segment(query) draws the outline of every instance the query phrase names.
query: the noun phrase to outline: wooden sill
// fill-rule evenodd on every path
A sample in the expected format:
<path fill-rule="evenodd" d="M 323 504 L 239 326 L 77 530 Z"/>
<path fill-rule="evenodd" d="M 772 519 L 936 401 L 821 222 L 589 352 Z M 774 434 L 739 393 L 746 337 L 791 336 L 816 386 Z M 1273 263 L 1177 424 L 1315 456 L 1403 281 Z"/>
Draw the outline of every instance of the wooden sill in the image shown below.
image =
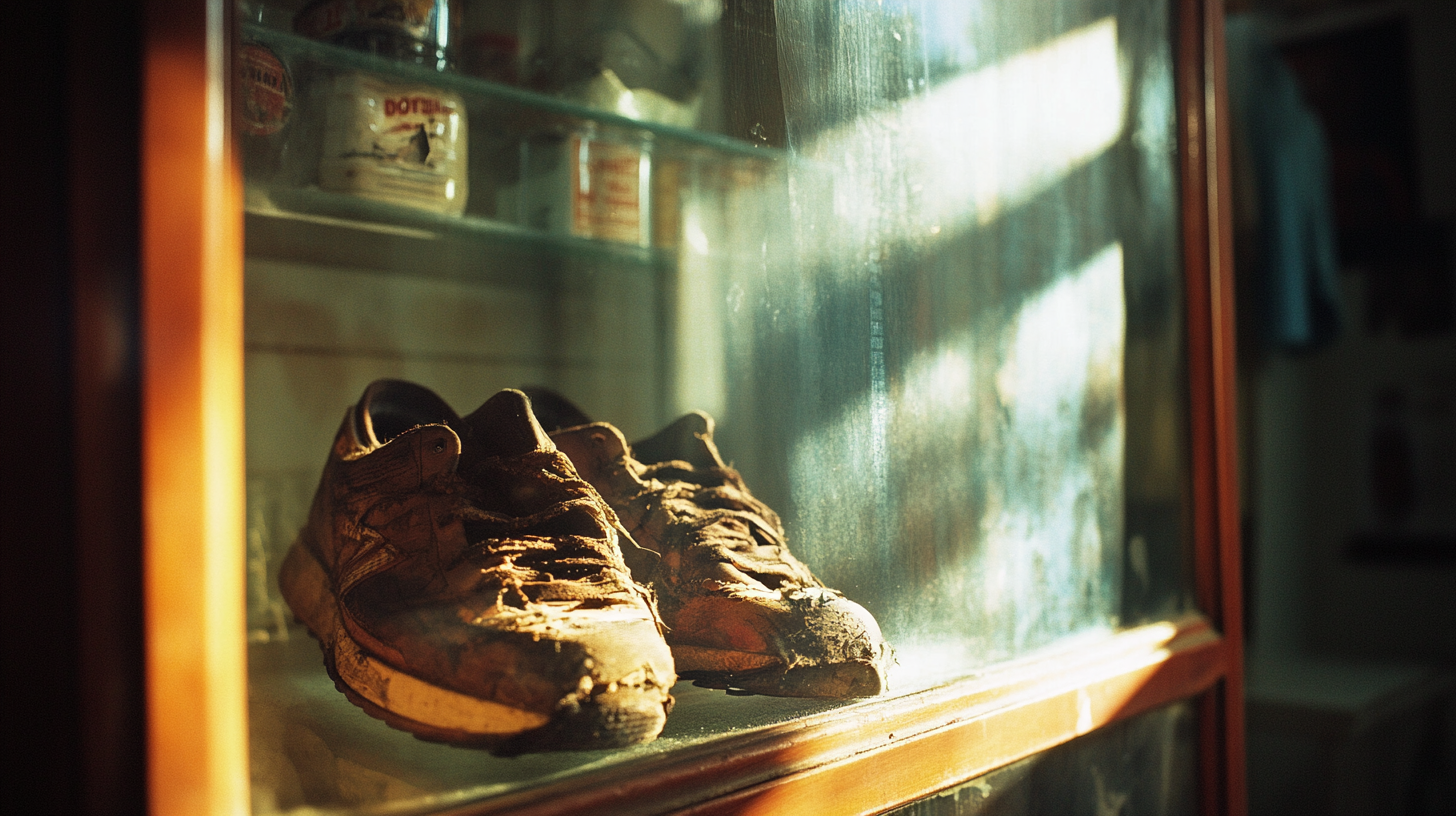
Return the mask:
<path fill-rule="evenodd" d="M 942 790 L 1111 723 L 1208 690 L 1228 671 L 1226 644 L 1204 618 L 1193 618 L 1138 627 L 999 667 L 983 675 L 901 697 L 866 702 L 632 763 L 472 804 L 443 809 L 438 814 L 593 814 L 683 812 L 695 814 L 850 814 L 879 812 Z"/>

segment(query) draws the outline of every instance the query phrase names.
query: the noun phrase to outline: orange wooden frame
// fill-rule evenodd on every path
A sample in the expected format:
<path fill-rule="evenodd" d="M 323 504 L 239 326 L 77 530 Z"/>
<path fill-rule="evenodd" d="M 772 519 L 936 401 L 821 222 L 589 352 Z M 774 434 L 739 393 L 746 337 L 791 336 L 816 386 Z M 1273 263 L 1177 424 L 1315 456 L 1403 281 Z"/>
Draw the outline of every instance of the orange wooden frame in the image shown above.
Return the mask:
<path fill-rule="evenodd" d="M 570 813 L 685 809 L 693 813 L 874 813 L 904 804 L 1131 715 L 1200 694 L 1204 812 L 1244 812 L 1237 484 L 1233 428 L 1233 332 L 1228 201 L 1227 128 L 1223 121 L 1222 10 L 1220 0 L 1178 0 L 1178 78 L 1188 319 L 1195 562 L 1198 599 L 1209 618 L 1139 627 L 1075 649 L 1005 666 L 986 676 L 895 699 L 871 701 L 441 813 Z M 217 0 L 149 0 L 142 75 L 142 421 L 149 782 L 152 812 L 159 814 L 247 813 L 248 807 L 243 551 L 242 187 L 228 129 L 227 54 L 230 4 Z"/>
<path fill-rule="evenodd" d="M 149 799 L 152 813 L 182 816 L 248 812 L 244 611 L 242 228 L 241 182 L 230 135 L 226 65 L 232 3 L 220 1 L 153 0 L 147 4 L 142 61 L 141 179 L 142 491 Z"/>
<path fill-rule="evenodd" d="M 1178 7 L 1178 58 L 1177 76 L 1188 341 L 1190 467 L 1192 480 L 1195 591 L 1198 603 L 1229 643 L 1229 667 L 1217 690 L 1200 701 L 1200 766 L 1203 813 L 1245 813 L 1241 566 L 1236 420 L 1233 269 L 1230 154 L 1223 27 L 1224 7 L 1221 0 L 1180 0 Z"/>

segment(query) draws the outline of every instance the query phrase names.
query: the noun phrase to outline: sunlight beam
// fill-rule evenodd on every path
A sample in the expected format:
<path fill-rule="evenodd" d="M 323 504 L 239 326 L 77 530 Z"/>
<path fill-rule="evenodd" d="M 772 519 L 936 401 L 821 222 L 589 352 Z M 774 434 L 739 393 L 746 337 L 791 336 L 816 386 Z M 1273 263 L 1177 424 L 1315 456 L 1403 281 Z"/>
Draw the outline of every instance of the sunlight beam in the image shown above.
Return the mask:
<path fill-rule="evenodd" d="M 822 134 L 803 149 L 805 157 L 836 169 L 836 211 L 853 222 L 851 228 L 884 225 L 880 196 L 867 194 L 886 171 L 905 182 L 912 198 L 902 217 L 921 219 L 926 230 L 957 226 L 968 218 L 981 225 L 992 222 L 1005 210 L 1027 200 L 1098 156 L 1121 137 L 1126 110 L 1126 95 L 1119 60 L 1115 17 L 1107 17 L 999 62 L 939 85 L 925 94 Z"/>

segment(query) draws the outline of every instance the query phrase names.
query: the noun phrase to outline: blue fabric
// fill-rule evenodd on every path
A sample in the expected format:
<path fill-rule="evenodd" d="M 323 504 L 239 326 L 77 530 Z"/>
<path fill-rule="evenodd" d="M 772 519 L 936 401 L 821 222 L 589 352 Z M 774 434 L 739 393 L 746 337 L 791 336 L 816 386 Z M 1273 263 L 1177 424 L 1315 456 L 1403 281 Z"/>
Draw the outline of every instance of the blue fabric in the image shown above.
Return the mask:
<path fill-rule="evenodd" d="M 1248 15 L 1231 15 L 1226 22 L 1229 87 L 1234 126 L 1243 133 L 1256 186 L 1259 210 L 1257 267 L 1241 278 L 1243 286 L 1253 286 L 1247 303 L 1253 307 L 1263 341 L 1276 349 L 1310 349 L 1326 343 L 1338 335 L 1342 321 L 1339 297 L 1338 265 L 1329 178 L 1329 152 L 1321 124 L 1303 100 L 1296 78 L 1279 56 L 1256 19 Z"/>

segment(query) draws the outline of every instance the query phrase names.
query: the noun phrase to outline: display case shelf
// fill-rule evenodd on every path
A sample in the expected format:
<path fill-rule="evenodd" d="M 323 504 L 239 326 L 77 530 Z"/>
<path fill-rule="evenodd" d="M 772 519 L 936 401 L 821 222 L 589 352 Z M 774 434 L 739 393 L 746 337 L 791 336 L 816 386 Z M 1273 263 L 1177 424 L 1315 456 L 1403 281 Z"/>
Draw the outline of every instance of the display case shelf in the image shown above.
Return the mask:
<path fill-rule="evenodd" d="M 254 231 L 298 233 L 309 225 L 332 229 L 352 229 L 366 247 L 382 234 L 423 240 L 442 239 L 489 252 L 501 251 L 516 260 L 530 256 L 651 266 L 670 259 L 679 242 L 677 218 L 686 202 L 749 186 L 778 188 L 789 163 L 788 151 L 712 132 L 635 119 L 549 95 L 449 72 L 439 72 L 245 23 L 242 38 L 272 50 L 288 71 L 292 111 L 276 134 L 244 136 L 245 207 L 250 217 L 248 254 L 277 254 L 255 238 Z M 329 77 L 353 71 L 414 87 L 424 86 L 457 95 L 464 103 L 467 146 L 462 172 L 469 187 L 463 215 L 444 214 L 413 206 L 321 189 L 319 163 Z M 640 210 L 630 214 L 644 225 L 636 238 L 583 233 L 573 226 L 574 138 L 649 158 L 643 168 Z M 303 242 L 280 235 L 287 247 L 321 246 L 327 242 L 300 234 Z"/>
<path fill-rule="evenodd" d="M 250 190 L 245 227 L 247 257 L 389 270 L 400 275 L 532 286 L 545 280 L 539 273 L 569 263 L 597 263 L 640 268 L 645 274 L 673 262 L 671 250 L 544 232 L 492 219 L 450 216 L 315 188 L 288 190 Z"/>
<path fill-rule="evenodd" d="M 1225 645 L 1201 617 L 1135 628 L 1084 643 L 1054 647 L 958 681 L 891 696 L 848 701 L 732 696 L 680 682 L 672 690 L 678 701 L 666 730 L 656 741 L 626 749 L 531 755 L 509 759 L 419 741 L 355 711 L 317 668 L 316 644 L 304 636 L 284 643 L 254 644 L 249 657 L 255 665 L 251 710 L 255 811 L 290 810 L 306 799 L 310 813 L 368 814 L 621 813 L 665 812 L 727 795 L 727 812 L 753 812 L 753 804 L 766 805 L 764 784 L 785 776 L 784 795 L 802 811 L 859 812 L 853 779 L 873 776 L 885 794 L 911 798 L 937 788 L 912 767 L 886 763 L 891 751 L 905 751 L 944 762 L 946 775 L 974 776 L 1029 753 L 1009 736 L 1035 722 L 1047 745 L 1154 708 L 1214 684 Z"/>

